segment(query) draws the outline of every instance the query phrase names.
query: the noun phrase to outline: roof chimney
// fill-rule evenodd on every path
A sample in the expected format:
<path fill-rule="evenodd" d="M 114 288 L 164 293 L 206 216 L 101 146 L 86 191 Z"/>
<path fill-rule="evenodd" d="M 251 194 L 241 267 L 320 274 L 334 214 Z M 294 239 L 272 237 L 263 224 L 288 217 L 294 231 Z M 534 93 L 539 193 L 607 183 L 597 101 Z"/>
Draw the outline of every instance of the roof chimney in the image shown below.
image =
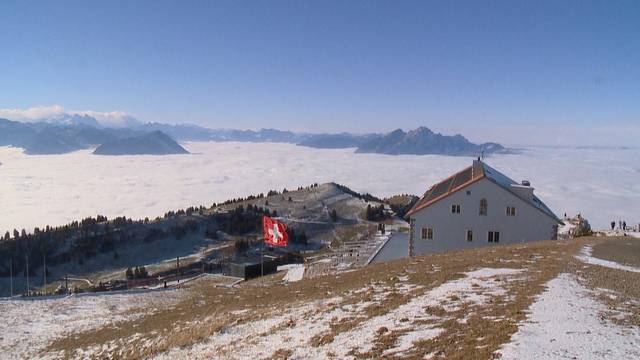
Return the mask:
<path fill-rule="evenodd" d="M 533 200 L 533 198 L 534 188 L 531 187 L 529 182 L 525 180 L 526 181 L 522 181 L 522 184 L 513 184 L 510 186 L 511 190 L 521 197 L 528 200 Z"/>

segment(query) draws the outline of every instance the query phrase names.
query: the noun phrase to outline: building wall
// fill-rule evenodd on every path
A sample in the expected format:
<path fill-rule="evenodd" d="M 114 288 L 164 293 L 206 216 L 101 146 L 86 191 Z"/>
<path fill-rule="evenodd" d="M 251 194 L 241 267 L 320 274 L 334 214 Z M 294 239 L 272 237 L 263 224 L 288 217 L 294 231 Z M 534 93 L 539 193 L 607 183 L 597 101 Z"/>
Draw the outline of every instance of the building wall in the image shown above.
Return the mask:
<path fill-rule="evenodd" d="M 411 236 L 414 255 L 492 245 L 520 243 L 527 241 L 557 239 L 557 222 L 553 219 L 503 188 L 487 179 L 482 179 L 442 199 L 411 216 Z M 421 228 L 433 227 L 433 239 L 421 239 Z M 488 231 L 496 231 L 500 233 L 499 244 L 488 242 Z M 483 198 L 487 200 L 488 204 L 486 216 L 479 215 L 480 202 Z M 506 206 L 512 206 L 516 208 L 516 216 L 507 216 Z M 453 204 L 460 205 L 460 214 L 453 214 L 450 208 Z M 472 242 L 467 242 L 467 230 L 473 230 L 473 238 Z"/>

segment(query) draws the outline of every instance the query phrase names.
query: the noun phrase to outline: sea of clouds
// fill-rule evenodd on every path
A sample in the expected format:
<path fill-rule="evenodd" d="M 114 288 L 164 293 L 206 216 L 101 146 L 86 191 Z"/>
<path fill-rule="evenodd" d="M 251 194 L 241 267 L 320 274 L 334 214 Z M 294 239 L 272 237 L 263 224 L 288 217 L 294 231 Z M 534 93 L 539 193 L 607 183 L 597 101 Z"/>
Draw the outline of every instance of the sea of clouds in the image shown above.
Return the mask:
<path fill-rule="evenodd" d="M 274 189 L 293 188 L 303 185 L 333 181 L 346 185 L 360 192 L 368 192 L 381 197 L 402 193 L 422 194 L 430 185 L 471 164 L 472 158 L 467 157 L 360 154 L 354 154 L 353 149 L 323 150 L 276 143 L 192 142 L 183 145 L 194 154 L 165 156 L 96 156 L 87 150 L 61 155 L 36 156 L 23 154 L 21 149 L 0 146 L 0 231 L 26 228 L 29 232 L 34 226 L 59 225 L 88 216 L 102 214 L 111 217 L 122 215 L 135 218 L 156 217 L 167 211 L 195 205 L 205 205 Z M 571 149 L 529 148 L 518 154 L 493 156 L 485 161 L 518 181 L 525 179 L 530 180 L 538 195 L 561 217 L 566 213 L 572 215 L 580 212 L 598 228 L 606 227 L 611 220 L 625 219 L 629 225 L 640 221 L 640 149 Z"/>

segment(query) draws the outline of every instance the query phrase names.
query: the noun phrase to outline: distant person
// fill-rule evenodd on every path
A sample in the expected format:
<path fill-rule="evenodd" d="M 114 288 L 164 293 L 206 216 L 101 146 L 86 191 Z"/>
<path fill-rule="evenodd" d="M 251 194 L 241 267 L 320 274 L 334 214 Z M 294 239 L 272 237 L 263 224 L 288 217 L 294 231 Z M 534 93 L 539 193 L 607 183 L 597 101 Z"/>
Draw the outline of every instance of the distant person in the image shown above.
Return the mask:
<path fill-rule="evenodd" d="M 626 231 L 627 230 L 626 221 L 623 221 L 623 226 L 622 224 L 623 230 L 624 231 Z"/>
<path fill-rule="evenodd" d="M 611 224 L 611 230 L 613 231 L 615 228 L 615 221 L 612 221 Z"/>

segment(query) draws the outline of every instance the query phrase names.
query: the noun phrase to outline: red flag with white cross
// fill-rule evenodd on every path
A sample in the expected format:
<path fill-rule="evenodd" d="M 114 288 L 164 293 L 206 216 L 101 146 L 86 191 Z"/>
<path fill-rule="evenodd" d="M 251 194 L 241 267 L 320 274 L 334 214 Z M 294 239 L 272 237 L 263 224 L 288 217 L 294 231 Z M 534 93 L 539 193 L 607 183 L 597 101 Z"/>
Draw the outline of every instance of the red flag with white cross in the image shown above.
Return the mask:
<path fill-rule="evenodd" d="M 282 247 L 286 247 L 288 244 L 288 236 L 287 229 L 284 223 L 266 216 L 263 216 L 263 231 L 265 243 L 269 245 Z"/>

